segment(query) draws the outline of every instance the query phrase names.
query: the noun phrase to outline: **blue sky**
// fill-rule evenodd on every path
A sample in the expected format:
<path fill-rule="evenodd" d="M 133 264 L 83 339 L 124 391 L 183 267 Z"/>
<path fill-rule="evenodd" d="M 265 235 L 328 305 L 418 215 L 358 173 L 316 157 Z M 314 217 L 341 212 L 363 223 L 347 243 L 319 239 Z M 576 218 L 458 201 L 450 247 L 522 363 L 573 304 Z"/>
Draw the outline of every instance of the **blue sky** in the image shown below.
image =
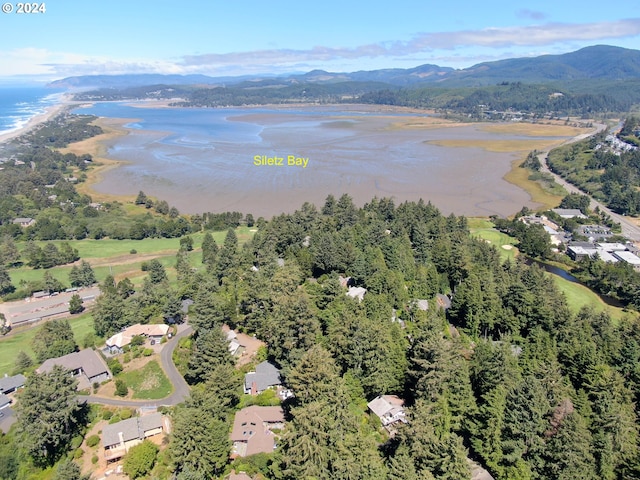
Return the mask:
<path fill-rule="evenodd" d="M 614 3 L 590 0 L 539 0 L 535 2 L 448 0 L 342 1 L 303 2 L 286 0 L 225 2 L 214 0 L 126 0 L 51 0 L 45 2 L 47 12 L 35 14 L 0 13 L 0 78 L 51 80 L 76 75 L 116 73 L 199 73 L 213 76 L 297 72 L 321 69 L 337 72 L 389 68 L 408 68 L 427 63 L 463 69 L 480 62 L 516 57 L 566 53 L 589 45 L 604 44 L 640 49 L 640 16 L 637 0 L 619 0 Z"/>

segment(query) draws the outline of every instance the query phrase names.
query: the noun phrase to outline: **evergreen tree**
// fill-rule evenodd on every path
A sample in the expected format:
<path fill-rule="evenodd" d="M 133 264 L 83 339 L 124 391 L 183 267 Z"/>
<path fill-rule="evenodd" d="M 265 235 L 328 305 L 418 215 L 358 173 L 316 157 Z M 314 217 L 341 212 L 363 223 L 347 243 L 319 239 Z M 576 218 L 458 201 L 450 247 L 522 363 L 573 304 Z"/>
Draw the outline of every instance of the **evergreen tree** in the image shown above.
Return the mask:
<path fill-rule="evenodd" d="M 55 358 L 77 351 L 77 347 L 70 324 L 67 320 L 50 320 L 42 325 L 39 329 L 37 335 L 33 338 L 32 347 L 36 355 L 37 360 L 41 363 L 50 358 Z"/>
<path fill-rule="evenodd" d="M 76 382 L 63 367 L 55 366 L 49 373 L 33 374 L 26 383 L 17 405 L 18 415 L 18 433 L 21 443 L 36 464 L 41 465 L 52 465 L 68 448 L 73 437 L 78 433 L 82 423 L 82 408 L 77 401 Z"/>

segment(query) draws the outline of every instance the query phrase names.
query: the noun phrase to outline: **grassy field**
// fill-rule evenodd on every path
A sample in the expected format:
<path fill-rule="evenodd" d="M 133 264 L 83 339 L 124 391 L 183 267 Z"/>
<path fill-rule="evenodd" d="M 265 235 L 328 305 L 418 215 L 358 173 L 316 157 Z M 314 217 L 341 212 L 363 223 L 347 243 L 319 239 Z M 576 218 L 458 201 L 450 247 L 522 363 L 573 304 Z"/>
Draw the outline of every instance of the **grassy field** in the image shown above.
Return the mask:
<path fill-rule="evenodd" d="M 176 254 L 179 249 L 179 239 L 153 239 L 139 240 L 88 240 L 68 241 L 72 247 L 78 249 L 79 255 L 91 264 L 99 282 L 111 273 L 118 281 L 127 276 L 138 287 L 147 274 L 141 270 L 142 263 L 156 257 L 165 267 L 171 284 L 175 284 L 176 278 L 175 266 Z M 31 347 L 32 338 L 37 334 L 38 327 L 31 327 L 0 338 L 0 375 L 12 372 L 17 353 L 22 350 L 34 358 L 34 353 Z M 54 267 L 48 270 L 31 268 L 26 266 L 9 270 L 12 281 L 18 288 L 22 282 L 41 281 L 46 270 L 66 286 L 70 286 L 69 273 L 72 267 L 68 265 Z M 84 339 L 88 333 L 93 333 L 93 320 L 89 312 L 69 319 L 77 344 L 82 345 Z M 197 269 L 202 267 L 200 246 L 205 233 L 201 232 L 190 236 L 194 239 L 194 250 L 188 254 L 191 265 Z M 244 226 L 235 230 L 240 245 L 244 244 L 253 236 L 255 229 Z M 226 234 L 226 230 L 211 233 L 218 245 L 222 247 Z M 47 242 L 35 242 L 43 246 Z M 132 249 L 136 250 L 135 254 L 130 253 Z M 52 243 L 61 244 L 60 240 Z"/>
<path fill-rule="evenodd" d="M 508 259 L 513 260 L 516 256 L 518 252 L 517 247 L 518 240 L 494 229 L 486 226 L 487 222 L 491 226 L 491 222 L 486 221 L 484 228 L 470 228 L 471 235 L 475 237 L 480 238 L 493 245 L 497 248 L 503 261 Z M 480 222 L 474 222 L 478 225 Z"/>
<path fill-rule="evenodd" d="M 556 275 L 549 273 L 552 277 L 557 286 L 565 295 L 568 304 L 572 312 L 577 313 L 583 306 L 589 306 L 593 307 L 595 311 L 600 312 L 606 311 L 616 322 L 624 318 L 628 314 L 620 308 L 608 305 L 595 293 L 585 286 L 571 282 Z"/>
<path fill-rule="evenodd" d="M 35 354 L 31 346 L 34 337 L 37 335 L 39 327 L 38 326 L 30 328 L 14 331 L 10 335 L 0 338 L 0 376 L 6 373 L 10 374 L 14 367 L 17 354 L 22 351 L 28 354 L 31 358 L 35 360 Z M 84 339 L 88 333 L 94 333 L 93 326 L 93 319 L 90 313 L 85 313 L 68 319 L 73 332 L 75 340 L 77 344 L 82 345 Z"/>
<path fill-rule="evenodd" d="M 171 384 L 157 361 L 153 360 L 140 369 L 121 373 L 118 378 L 124 380 L 128 388 L 133 391 L 132 399 L 147 399 L 152 400 L 164 398 L 171 394 L 173 389 Z"/>
<path fill-rule="evenodd" d="M 142 240 L 97 240 L 87 239 L 67 242 L 77 250 L 81 258 L 89 262 L 92 266 L 99 282 L 110 274 L 118 280 L 128 276 L 135 284 L 139 284 L 146 273 L 141 271 L 141 266 L 143 262 L 156 258 L 166 267 L 171 281 L 174 277 L 175 256 L 180 246 L 178 238 L 168 239 L 151 238 Z M 26 266 L 9 270 L 13 285 L 19 286 L 23 282 L 38 281 L 42 279 L 46 270 L 65 285 L 70 285 L 69 275 L 72 265 L 54 267 L 48 270 L 36 269 Z M 205 233 L 200 232 L 189 236 L 194 239 L 194 251 L 190 252 L 190 258 L 192 265 L 196 268 L 201 267 L 200 256 L 200 247 Z M 240 245 L 246 243 L 253 235 L 256 230 L 243 226 L 235 230 Z M 223 244 L 227 231 L 211 232 L 219 247 Z M 63 241 L 52 241 L 59 246 Z M 48 242 L 35 242 L 41 246 Z"/>

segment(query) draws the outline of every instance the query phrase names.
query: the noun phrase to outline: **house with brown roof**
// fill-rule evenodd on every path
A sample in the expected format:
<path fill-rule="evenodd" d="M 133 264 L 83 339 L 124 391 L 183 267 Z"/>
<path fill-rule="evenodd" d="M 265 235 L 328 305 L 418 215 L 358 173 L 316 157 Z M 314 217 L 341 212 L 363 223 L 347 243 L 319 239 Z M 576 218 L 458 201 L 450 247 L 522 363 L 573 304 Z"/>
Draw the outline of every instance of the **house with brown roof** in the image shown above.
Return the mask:
<path fill-rule="evenodd" d="M 38 373 L 50 372 L 56 364 L 70 371 L 71 375 L 78 379 L 78 389 L 83 389 L 88 388 L 95 382 L 102 382 L 113 377 L 106 363 L 98 353 L 91 349 L 87 349 L 75 352 L 59 357 L 46 360 L 36 371 Z"/>
<path fill-rule="evenodd" d="M 276 447 L 277 436 L 273 431 L 273 429 L 283 429 L 285 420 L 283 411 L 281 407 L 273 407 L 251 406 L 241 410 L 236 413 L 231 437 L 233 444 L 231 458 L 243 457 L 260 453 L 271 453 Z"/>
<path fill-rule="evenodd" d="M 151 341 L 158 342 L 167 334 L 170 327 L 165 324 L 135 324 L 114 335 L 107 340 L 105 350 L 112 354 L 123 353 L 123 348 L 131 343 L 133 337 L 138 336 L 145 337 Z"/>
<path fill-rule="evenodd" d="M 152 436 L 161 434 L 164 429 L 163 417 L 161 413 L 154 413 L 139 417 L 135 417 L 105 426 L 102 431 L 102 442 L 104 450 L 105 459 L 108 461 L 116 461 L 125 455 L 131 447 L 137 445 L 147 438 Z"/>

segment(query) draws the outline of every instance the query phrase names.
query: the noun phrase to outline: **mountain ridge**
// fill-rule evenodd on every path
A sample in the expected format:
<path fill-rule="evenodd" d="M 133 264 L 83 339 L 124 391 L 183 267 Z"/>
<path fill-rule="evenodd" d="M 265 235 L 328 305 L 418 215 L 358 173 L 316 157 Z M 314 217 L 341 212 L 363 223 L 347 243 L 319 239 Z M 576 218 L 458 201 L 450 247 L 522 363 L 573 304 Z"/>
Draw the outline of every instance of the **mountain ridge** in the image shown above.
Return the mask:
<path fill-rule="evenodd" d="M 404 87 L 437 84 L 454 87 L 487 85 L 502 81 L 520 81 L 541 83 L 597 79 L 610 80 L 622 80 L 640 77 L 640 50 L 604 45 L 594 45 L 571 52 L 557 55 L 543 55 L 535 57 L 520 57 L 480 63 L 464 69 L 457 69 L 430 64 L 425 64 L 406 69 L 394 68 L 349 72 L 330 72 L 319 69 L 300 74 L 274 75 L 251 75 L 216 77 L 201 75 L 189 75 L 137 74 L 74 76 L 51 82 L 48 86 L 75 89 L 102 88 L 118 88 L 148 85 L 202 85 L 221 86 L 246 82 L 266 82 L 285 85 L 300 83 L 326 84 L 355 81 L 362 82 L 381 82 L 397 87 Z"/>

